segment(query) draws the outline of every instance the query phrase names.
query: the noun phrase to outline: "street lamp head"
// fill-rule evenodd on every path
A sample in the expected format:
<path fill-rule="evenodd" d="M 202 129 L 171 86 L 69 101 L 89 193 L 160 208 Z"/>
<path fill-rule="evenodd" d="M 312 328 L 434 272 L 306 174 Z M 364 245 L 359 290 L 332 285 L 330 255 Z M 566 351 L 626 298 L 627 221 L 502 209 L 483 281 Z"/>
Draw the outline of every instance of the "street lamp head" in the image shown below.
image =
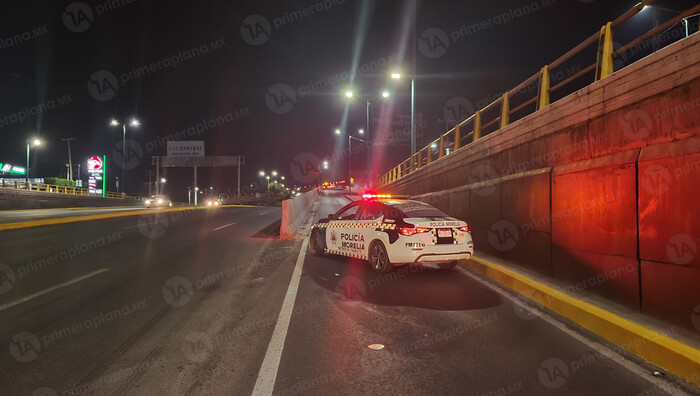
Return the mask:
<path fill-rule="evenodd" d="M 265 171 L 261 171 L 263 170 L 259 171 L 259 176 L 262 177 L 266 176 L 266 175 Z"/>
<path fill-rule="evenodd" d="M 166 178 L 161 178 L 160 182 L 162 183 L 166 183 Z"/>
<path fill-rule="evenodd" d="M 110 123 L 113 126 L 118 126 L 119 124 L 119 123 L 116 119 L 112 119 Z"/>
<path fill-rule="evenodd" d="M 342 131 L 339 129 L 335 129 L 334 133 L 337 135 L 341 135 Z"/>
<path fill-rule="evenodd" d="M 266 178 L 269 182 L 270 179 L 270 176 L 266 176 Z"/>
<path fill-rule="evenodd" d="M 360 135 L 363 135 L 365 131 L 363 130 L 365 129 L 359 129 L 358 132 Z"/>
<path fill-rule="evenodd" d="M 42 141 L 36 138 L 32 140 L 32 145 L 35 146 L 40 146 L 42 143 Z"/>
<path fill-rule="evenodd" d="M 401 73 L 397 72 L 392 72 L 390 76 L 391 76 L 392 79 L 397 80 L 401 79 L 402 76 Z"/>
<path fill-rule="evenodd" d="M 137 127 L 140 126 L 140 122 L 136 119 L 132 119 L 131 122 L 131 126 Z"/>
<path fill-rule="evenodd" d="M 391 95 L 390 94 L 389 92 L 385 90 L 385 91 L 382 92 L 382 96 L 383 98 L 387 98 Z"/>
<path fill-rule="evenodd" d="M 283 176 L 281 176 L 281 180 L 285 180 L 285 177 Z"/>
<path fill-rule="evenodd" d="M 345 95 L 348 98 L 352 98 L 354 95 L 354 93 L 350 90 L 346 90 Z"/>
<path fill-rule="evenodd" d="M 271 173 L 271 175 L 276 177 L 278 175 L 277 171 L 274 171 L 274 169 Z"/>

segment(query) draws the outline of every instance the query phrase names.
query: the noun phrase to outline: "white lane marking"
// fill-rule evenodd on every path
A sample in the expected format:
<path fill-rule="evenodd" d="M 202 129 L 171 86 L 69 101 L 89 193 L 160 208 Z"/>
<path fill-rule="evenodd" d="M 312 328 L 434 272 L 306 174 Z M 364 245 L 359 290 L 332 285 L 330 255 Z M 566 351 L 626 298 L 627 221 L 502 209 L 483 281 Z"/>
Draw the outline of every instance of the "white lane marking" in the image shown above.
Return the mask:
<path fill-rule="evenodd" d="M 0 305 L 0 311 L 13 307 L 17 305 L 28 301 L 35 298 L 52 292 L 59 289 L 79 282 L 109 270 L 108 268 L 103 268 L 79 277 L 57 285 L 48 288 L 39 292 L 34 293 L 30 295 L 8 303 Z"/>
<path fill-rule="evenodd" d="M 232 223 L 231 223 L 215 228 L 214 231 L 216 231 L 232 225 L 233 225 L 237 224 L 234 222 Z"/>
<path fill-rule="evenodd" d="M 597 352 L 604 358 L 608 358 L 650 383 L 660 388 L 670 394 L 687 395 L 688 393 L 682 391 L 674 386 L 670 383 L 658 378 L 651 376 L 649 371 L 640 366 L 635 362 L 628 359 L 623 356 L 618 352 L 604 345 L 589 339 L 571 329 L 547 313 L 538 310 L 514 298 L 508 293 L 499 287 L 491 284 L 479 278 L 475 275 L 461 267 L 456 268 L 463 273 L 501 295 L 536 316 Z"/>
<path fill-rule="evenodd" d="M 264 211 L 266 212 L 262 212 L 257 215 L 263 215 L 268 213 L 268 211 Z"/>
<path fill-rule="evenodd" d="M 288 289 L 269 344 L 251 396 L 265 396 L 272 395 L 274 388 L 286 337 L 297 294 L 306 252 L 310 238 L 306 237 L 303 242 L 301 248 L 290 282 Z"/>

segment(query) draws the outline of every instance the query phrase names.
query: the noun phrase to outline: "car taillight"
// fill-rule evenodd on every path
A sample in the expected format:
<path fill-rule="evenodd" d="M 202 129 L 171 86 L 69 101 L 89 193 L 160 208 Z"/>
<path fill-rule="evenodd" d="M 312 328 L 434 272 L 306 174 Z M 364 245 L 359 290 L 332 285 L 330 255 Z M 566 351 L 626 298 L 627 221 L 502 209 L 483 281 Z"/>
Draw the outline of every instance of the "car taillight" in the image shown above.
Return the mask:
<path fill-rule="evenodd" d="M 417 233 L 424 233 L 429 231 L 429 229 L 424 227 L 400 227 L 398 230 L 401 234 L 405 236 L 409 236 L 413 235 Z"/>
<path fill-rule="evenodd" d="M 471 233 L 471 230 L 469 226 L 467 225 L 465 226 L 459 227 L 460 231 Z"/>

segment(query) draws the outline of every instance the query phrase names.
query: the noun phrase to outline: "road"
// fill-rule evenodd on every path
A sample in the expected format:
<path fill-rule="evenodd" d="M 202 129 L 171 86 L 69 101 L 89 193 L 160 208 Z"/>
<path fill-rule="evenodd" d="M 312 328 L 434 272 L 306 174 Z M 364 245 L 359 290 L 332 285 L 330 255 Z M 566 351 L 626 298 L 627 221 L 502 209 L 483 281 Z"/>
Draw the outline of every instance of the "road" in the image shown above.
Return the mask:
<path fill-rule="evenodd" d="M 462 270 L 404 269 L 380 277 L 363 264 L 339 258 L 312 256 L 309 250 L 301 252 L 302 241 L 279 241 L 275 236 L 280 217 L 279 208 L 224 208 L 126 217 L 1 232 L 1 273 L 13 282 L 0 282 L 0 336 L 7 346 L 0 356 L 0 381 L 4 394 L 220 394 L 251 395 L 258 377 L 280 395 L 537 394 L 666 394 L 666 383 L 643 372 L 648 369 L 607 350 L 593 337 L 512 301 L 508 295 Z M 350 200 L 338 192 L 325 192 L 319 202 L 316 219 L 335 211 Z M 275 339 L 284 346 L 277 363 L 273 357 Z M 298 288 L 292 288 L 297 261 L 301 265 Z M 290 319 L 289 327 L 275 324 L 286 313 Z M 295 296 L 291 307 L 282 303 Z"/>
<path fill-rule="evenodd" d="M 146 208 L 142 207 L 113 207 L 111 208 L 77 208 L 55 209 L 41 209 L 19 210 L 0 211 L 0 224 L 38 220 L 61 218 L 75 217 L 102 214 L 111 213 L 116 213 L 137 210 L 142 210 Z"/>

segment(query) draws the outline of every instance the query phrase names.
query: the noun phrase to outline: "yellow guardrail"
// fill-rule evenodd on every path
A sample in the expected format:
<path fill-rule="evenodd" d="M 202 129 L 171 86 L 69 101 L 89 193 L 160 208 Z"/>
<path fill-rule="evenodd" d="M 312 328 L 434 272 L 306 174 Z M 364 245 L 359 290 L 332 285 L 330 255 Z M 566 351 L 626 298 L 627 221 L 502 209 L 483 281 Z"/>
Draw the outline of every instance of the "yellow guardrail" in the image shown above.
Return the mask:
<path fill-rule="evenodd" d="M 661 24 L 616 50 L 614 48 L 613 35 L 614 29 L 640 12 L 647 6 L 651 5 L 656 0 L 644 0 L 614 21 L 606 24 L 598 31 L 555 61 L 545 66 L 538 72 L 514 88 L 506 92 L 503 96 L 477 111 L 471 116 L 460 122 L 454 127 L 381 176 L 378 180 L 380 187 L 394 182 L 439 158 L 453 153 L 466 145 L 480 139 L 489 128 L 497 130 L 507 126 L 514 114 L 521 114 L 520 118 L 538 111 L 550 104 L 550 94 L 557 91 L 588 73 L 595 71 L 594 82 L 606 77 L 614 72 L 614 58 L 639 45 L 645 40 L 666 31 L 682 20 L 700 12 L 700 4 Z M 550 75 L 552 70 L 557 68 L 595 43 L 598 44 L 597 58 L 596 62 L 582 69 L 554 85 L 550 87 Z M 536 97 L 524 99 L 515 107 L 511 109 L 511 103 L 515 97 L 527 91 L 526 87 L 536 83 L 538 88 Z M 529 109 L 528 113 L 522 114 Z"/>
<path fill-rule="evenodd" d="M 22 190 L 54 193 L 61 194 L 86 196 L 103 197 L 100 195 L 92 194 L 86 189 L 75 187 L 60 186 L 43 183 L 26 182 L 23 180 L 16 180 L 8 182 L 8 180 L 2 179 L 0 182 L 0 188 L 6 188 Z M 106 191 L 104 196 L 107 198 L 123 198 L 143 200 L 142 197 L 128 195 L 120 193 Z"/>

